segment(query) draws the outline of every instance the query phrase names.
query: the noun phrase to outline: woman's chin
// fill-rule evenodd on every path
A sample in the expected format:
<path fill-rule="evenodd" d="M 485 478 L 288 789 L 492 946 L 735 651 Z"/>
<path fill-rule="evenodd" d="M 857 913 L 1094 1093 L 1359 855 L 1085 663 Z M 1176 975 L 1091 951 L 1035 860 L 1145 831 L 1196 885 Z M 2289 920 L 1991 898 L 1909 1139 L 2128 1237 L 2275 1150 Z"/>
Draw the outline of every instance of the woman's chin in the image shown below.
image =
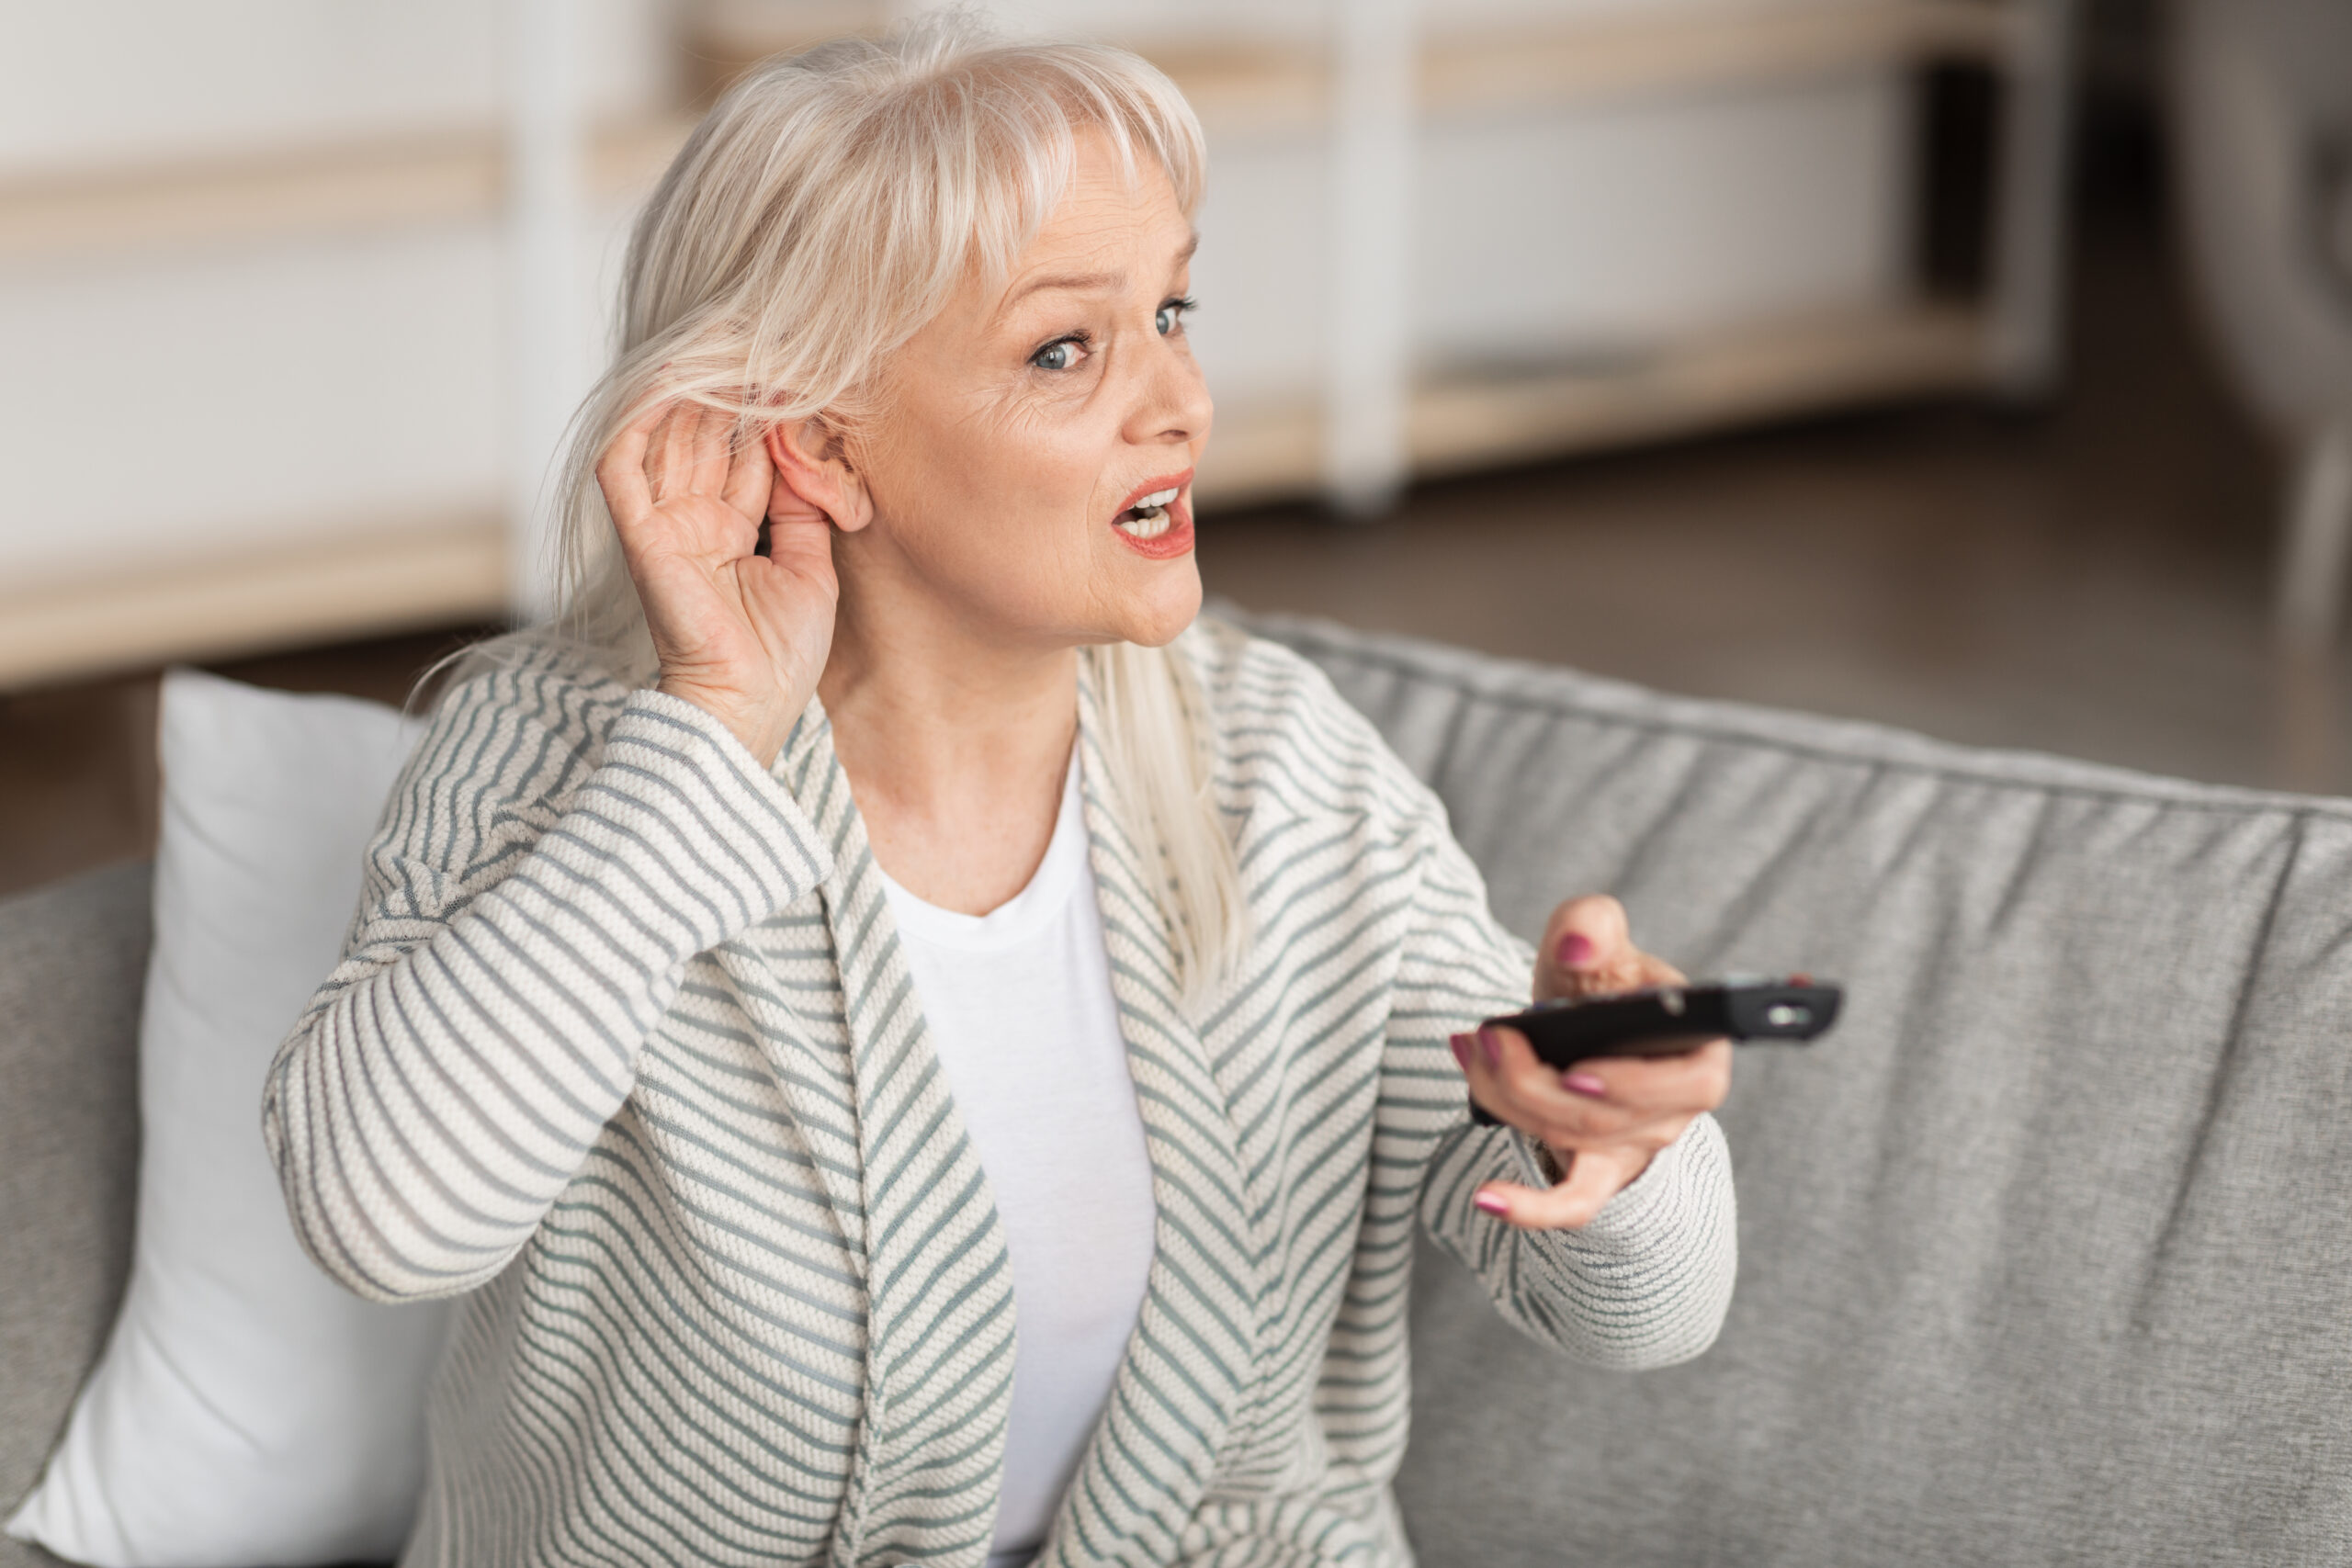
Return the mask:
<path fill-rule="evenodd" d="M 1177 560 L 1161 563 L 1146 591 L 1131 598 L 1117 634 L 1119 639 L 1148 647 L 1159 647 L 1174 640 L 1198 616 L 1203 600 L 1202 585 L 1193 558 L 1188 554 Z"/>

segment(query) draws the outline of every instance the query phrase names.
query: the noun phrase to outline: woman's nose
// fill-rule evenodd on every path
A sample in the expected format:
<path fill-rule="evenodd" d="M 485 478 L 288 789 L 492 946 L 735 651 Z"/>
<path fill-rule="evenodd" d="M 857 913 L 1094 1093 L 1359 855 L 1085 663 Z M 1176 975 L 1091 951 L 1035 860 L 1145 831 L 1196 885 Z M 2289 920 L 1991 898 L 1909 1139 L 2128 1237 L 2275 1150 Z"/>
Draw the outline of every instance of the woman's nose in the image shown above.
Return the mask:
<path fill-rule="evenodd" d="M 1167 444 L 1195 443 L 1207 435 L 1215 409 L 1201 370 L 1189 354 L 1164 344 L 1130 423 L 1129 438 L 1139 442 Z"/>

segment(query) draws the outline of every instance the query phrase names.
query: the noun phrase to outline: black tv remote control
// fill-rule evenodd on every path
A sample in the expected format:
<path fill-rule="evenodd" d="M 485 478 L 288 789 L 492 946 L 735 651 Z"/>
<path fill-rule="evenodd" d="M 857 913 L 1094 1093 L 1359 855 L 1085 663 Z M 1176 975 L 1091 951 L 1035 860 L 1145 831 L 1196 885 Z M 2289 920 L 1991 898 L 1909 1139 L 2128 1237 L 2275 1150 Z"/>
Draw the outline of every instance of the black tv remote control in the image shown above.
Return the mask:
<path fill-rule="evenodd" d="M 1521 1011 L 1487 1020 L 1487 1025 L 1515 1028 L 1527 1037 L 1540 1059 L 1563 1072 L 1582 1060 L 1601 1057 L 1674 1055 L 1692 1050 L 1713 1039 L 1726 1037 L 1736 1043 L 1807 1043 L 1826 1032 L 1836 1021 L 1844 997 L 1840 987 L 1801 975 L 1775 980 L 1736 978 L 1589 998 L 1541 1001 Z M 1480 1125 L 1500 1124 L 1474 1100 L 1473 1118 Z"/>

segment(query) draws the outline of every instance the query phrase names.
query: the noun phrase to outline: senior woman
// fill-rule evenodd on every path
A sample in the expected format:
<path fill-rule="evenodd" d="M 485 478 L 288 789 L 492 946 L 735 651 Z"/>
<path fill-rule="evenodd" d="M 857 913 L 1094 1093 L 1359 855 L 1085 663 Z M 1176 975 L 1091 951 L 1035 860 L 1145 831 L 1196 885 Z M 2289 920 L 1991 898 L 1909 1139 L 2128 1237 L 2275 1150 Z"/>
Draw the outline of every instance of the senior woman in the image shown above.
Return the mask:
<path fill-rule="evenodd" d="M 1164 77 L 1114 49 L 995 43 L 954 19 L 769 64 L 729 94 L 682 152 L 638 226 L 626 281 L 624 349 L 581 423 L 562 616 L 489 649 L 453 682 L 388 809 L 346 954 L 282 1049 L 266 1086 L 266 1129 L 299 1234 L 322 1268 L 369 1298 L 465 1297 L 430 1403 L 430 1472 L 409 1563 L 1408 1563 L 1389 1484 L 1406 1439 L 1408 1272 L 1416 1222 L 1478 1272 L 1507 1317 L 1562 1350 L 1629 1368 L 1694 1356 L 1716 1333 L 1735 1267 L 1729 1167 L 1713 1121 L 1729 1051 L 1550 1074 L 1511 1032 L 1461 1032 L 1528 998 L 1661 979 L 1606 898 L 1564 904 L 1536 956 L 1499 929 L 1439 806 L 1310 667 L 1197 614 L 1189 486 L 1212 412 L 1182 329 L 1204 160 L 1195 120 Z M 1474 1126 L 1470 1095 L 1510 1125 Z"/>

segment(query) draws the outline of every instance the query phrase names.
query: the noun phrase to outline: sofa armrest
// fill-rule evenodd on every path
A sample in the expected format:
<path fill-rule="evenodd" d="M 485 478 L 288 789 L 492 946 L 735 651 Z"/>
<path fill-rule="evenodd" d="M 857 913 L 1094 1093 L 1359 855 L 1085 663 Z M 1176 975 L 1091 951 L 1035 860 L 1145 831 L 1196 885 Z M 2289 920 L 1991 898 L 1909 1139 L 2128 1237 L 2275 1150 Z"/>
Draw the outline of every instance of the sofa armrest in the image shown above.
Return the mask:
<path fill-rule="evenodd" d="M 121 864 L 0 901 L 0 1517 L 28 1495 L 66 1421 L 78 1388 L 101 1350 L 124 1286 L 130 1258 L 139 1141 L 136 1043 L 150 936 L 150 866 Z M 0 1568 L 56 1562 L 34 1547 L 0 1537 Z"/>

